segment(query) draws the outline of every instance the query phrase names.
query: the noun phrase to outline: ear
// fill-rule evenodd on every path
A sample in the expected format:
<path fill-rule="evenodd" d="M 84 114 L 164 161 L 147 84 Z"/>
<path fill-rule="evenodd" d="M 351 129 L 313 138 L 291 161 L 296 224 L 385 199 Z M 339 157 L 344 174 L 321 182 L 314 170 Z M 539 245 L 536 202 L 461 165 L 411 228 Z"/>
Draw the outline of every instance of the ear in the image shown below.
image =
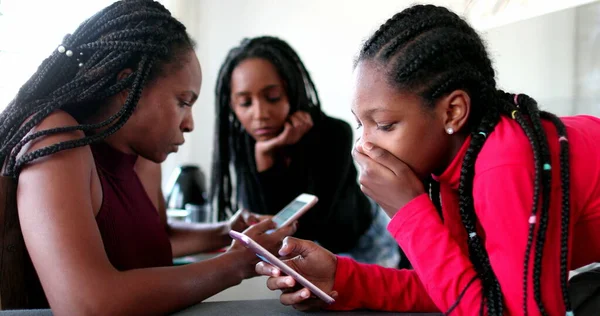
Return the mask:
<path fill-rule="evenodd" d="M 133 70 L 129 68 L 126 68 L 118 73 L 117 77 L 117 81 L 123 80 L 129 77 L 133 72 Z M 120 92 L 117 96 L 121 104 L 124 104 L 127 98 L 129 91 L 129 89 L 125 89 Z"/>
<path fill-rule="evenodd" d="M 451 129 L 455 132 L 461 131 L 466 124 L 468 120 L 470 112 L 471 102 L 469 94 L 463 90 L 456 90 L 438 101 L 437 107 L 443 112 L 443 121 L 445 130 Z"/>

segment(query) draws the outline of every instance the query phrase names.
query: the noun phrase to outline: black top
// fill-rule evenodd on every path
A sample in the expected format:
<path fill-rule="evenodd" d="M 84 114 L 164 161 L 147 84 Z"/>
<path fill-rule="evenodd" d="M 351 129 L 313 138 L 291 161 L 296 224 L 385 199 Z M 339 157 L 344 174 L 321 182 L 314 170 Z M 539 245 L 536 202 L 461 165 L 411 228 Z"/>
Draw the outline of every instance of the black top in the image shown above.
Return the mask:
<path fill-rule="evenodd" d="M 288 167 L 283 161 L 278 161 L 268 170 L 258 173 L 254 161 L 254 142 L 249 142 L 247 159 L 251 159 L 252 175 L 236 173 L 238 180 L 238 200 L 242 206 L 260 214 L 275 214 L 303 192 L 318 196 L 319 200 L 315 206 L 300 218 L 296 237 L 304 239 L 314 240 L 334 253 L 346 252 L 355 246 L 360 236 L 366 232 L 372 221 L 372 203 L 362 192 L 357 182 L 357 171 L 352 159 L 351 152 L 353 146 L 352 129 L 346 122 L 337 119 L 324 116 L 298 143 L 288 148 L 291 161 Z M 257 185 L 259 190 L 247 190 L 246 185 Z M 258 197 L 250 192 L 259 192 Z"/>

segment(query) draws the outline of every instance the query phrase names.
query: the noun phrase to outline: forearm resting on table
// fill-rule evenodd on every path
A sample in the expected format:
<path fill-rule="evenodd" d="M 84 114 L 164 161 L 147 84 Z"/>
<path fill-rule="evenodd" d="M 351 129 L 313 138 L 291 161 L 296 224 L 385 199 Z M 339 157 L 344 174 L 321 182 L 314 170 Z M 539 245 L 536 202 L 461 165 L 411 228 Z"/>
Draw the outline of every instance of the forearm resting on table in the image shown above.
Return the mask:
<path fill-rule="evenodd" d="M 198 303 L 211 296 L 229 287 L 239 284 L 246 276 L 245 261 L 244 254 L 239 252 L 229 252 L 218 257 L 197 263 L 183 266 L 140 269 L 131 270 L 124 272 L 113 271 L 102 273 L 88 279 L 87 285 L 64 297 L 51 301 L 53 312 L 58 315 L 65 314 L 91 314 L 124 315 L 140 314 L 147 315 L 162 315 L 174 312 Z"/>
<path fill-rule="evenodd" d="M 226 222 L 212 223 L 195 223 L 177 222 L 169 222 L 167 228 L 172 247 L 173 257 L 177 257 L 204 252 L 213 251 L 227 246 L 231 243 L 231 239 L 228 234 L 229 230 L 229 226 Z"/>

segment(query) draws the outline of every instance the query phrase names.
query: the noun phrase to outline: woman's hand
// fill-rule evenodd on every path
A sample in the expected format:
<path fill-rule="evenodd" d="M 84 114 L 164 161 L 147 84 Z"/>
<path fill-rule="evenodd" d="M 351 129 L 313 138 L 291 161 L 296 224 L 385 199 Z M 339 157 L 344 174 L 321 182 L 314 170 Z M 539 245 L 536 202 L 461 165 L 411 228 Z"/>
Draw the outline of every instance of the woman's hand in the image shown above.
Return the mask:
<path fill-rule="evenodd" d="M 393 217 L 398 210 L 402 208 L 413 199 L 417 197 L 425 192 L 422 182 L 415 174 L 410 167 L 389 152 L 368 142 L 363 144 L 356 143 L 353 153 L 354 158 L 360 167 L 359 183 L 363 192 L 370 197 L 385 210 L 389 217 Z"/>
<path fill-rule="evenodd" d="M 283 246 L 279 251 L 280 256 L 292 258 L 284 261 L 289 266 L 326 293 L 327 293 L 335 299 L 338 295 L 333 289 L 337 264 L 337 258 L 334 254 L 310 241 L 289 237 L 284 240 Z M 312 310 L 319 309 L 327 305 L 325 302 L 311 294 L 308 289 L 296 284 L 296 282 L 291 276 L 282 276 L 279 269 L 267 263 L 261 261 L 256 266 L 256 272 L 261 275 L 269 276 L 270 277 L 267 281 L 267 287 L 272 290 L 283 290 L 280 299 L 281 303 L 285 305 L 292 305 L 295 309 L 302 310 Z"/>
<path fill-rule="evenodd" d="M 269 233 L 266 232 L 274 229 L 278 226 L 272 220 L 266 219 L 246 229 L 243 233 L 270 252 L 276 255 L 285 237 L 292 235 L 297 231 L 297 222 L 277 229 Z M 255 266 L 259 259 L 252 251 L 246 248 L 243 244 L 236 240 L 235 239 L 228 251 L 229 252 L 238 251 L 246 253 L 244 257 L 247 262 L 244 273 L 245 278 L 256 276 Z"/>
<path fill-rule="evenodd" d="M 229 228 L 228 231 L 233 230 L 238 232 L 242 232 L 251 226 L 260 222 L 267 219 L 271 219 L 273 216 L 265 215 L 260 215 L 249 211 L 245 209 L 240 209 L 228 220 L 227 224 Z"/>
<path fill-rule="evenodd" d="M 278 149 L 288 145 L 296 144 L 313 126 L 313 122 L 311 116 L 307 112 L 297 111 L 290 116 L 284 126 L 284 130 L 277 136 L 269 140 L 256 142 L 255 147 L 255 159 L 258 172 L 260 172 L 268 169 L 275 163 L 275 153 Z"/>

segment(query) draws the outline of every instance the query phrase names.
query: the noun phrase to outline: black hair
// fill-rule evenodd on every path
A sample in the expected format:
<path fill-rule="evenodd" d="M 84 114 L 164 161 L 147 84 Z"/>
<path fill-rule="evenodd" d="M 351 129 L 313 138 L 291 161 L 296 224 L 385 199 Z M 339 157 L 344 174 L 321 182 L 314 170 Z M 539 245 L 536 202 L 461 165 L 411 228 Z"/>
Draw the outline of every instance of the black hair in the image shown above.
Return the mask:
<path fill-rule="evenodd" d="M 566 130 L 563 123 L 555 115 L 539 110 L 536 101 L 524 94 L 516 95 L 497 90 L 494 70 L 482 39 L 472 27 L 459 16 L 445 8 L 431 5 L 415 5 L 395 15 L 383 24 L 364 44 L 356 62 L 371 61 L 384 66 L 388 83 L 399 90 L 412 92 L 420 96 L 427 107 L 432 107 L 439 98 L 459 89 L 466 91 L 470 95 L 472 107 L 466 128 L 471 138 L 461 169 L 459 185 L 459 205 L 462 222 L 467 232 L 470 258 L 483 286 L 480 314 L 484 312 L 484 303 L 489 315 L 502 315 L 504 307 L 502 290 L 492 268 L 481 238 L 477 233 L 473 196 L 473 185 L 475 161 L 487 138 L 494 129 L 501 115 L 512 117 L 518 122 L 527 136 L 533 149 L 535 170 L 534 192 L 530 224 L 524 265 L 523 286 L 524 295 L 523 308 L 527 315 L 528 272 L 530 252 L 534 246 L 534 259 L 533 278 L 535 300 L 541 313 L 546 314 L 541 298 L 541 261 L 543 254 L 545 235 L 548 223 L 551 183 L 550 153 L 546 136 L 540 120 L 545 119 L 554 124 L 561 139 L 566 140 Z M 569 216 L 569 174 L 568 141 L 560 141 L 560 164 L 562 195 L 561 246 L 560 266 L 563 299 L 566 307 L 570 311 L 570 305 L 567 289 L 567 267 Z M 430 185 L 430 195 L 436 207 L 440 208 L 439 189 L 430 178 L 426 183 Z M 539 224 L 534 244 L 535 224 Z M 448 312 L 456 307 L 457 301 Z"/>
<path fill-rule="evenodd" d="M 21 87 L 16 96 L 0 116 L 0 166 L 5 165 L 5 175 L 16 177 L 21 167 L 31 161 L 63 150 L 84 146 L 103 139 L 121 128 L 131 116 L 146 85 L 156 78 L 182 65 L 182 55 L 195 47 L 183 25 L 173 17 L 167 9 L 159 3 L 151 0 L 123 0 L 114 3 L 87 19 L 71 34 L 66 35 L 61 44 L 38 68 L 31 78 Z M 130 89 L 127 100 L 120 110 L 102 123 L 63 127 L 27 134 L 46 117 L 56 110 L 64 110 L 80 122 L 102 110 L 108 98 L 126 89 Z M 76 130 L 87 132 L 84 138 L 59 143 L 30 152 L 17 159 L 17 154 L 24 145 L 38 137 Z M 133 72 L 127 78 L 116 80 L 119 72 L 129 67 Z M 113 124 L 101 132 L 93 131 Z"/>
<path fill-rule="evenodd" d="M 213 161 L 210 199 L 212 204 L 216 209 L 220 220 L 228 219 L 237 208 L 240 195 L 240 187 L 243 187 L 250 204 L 245 206 L 251 209 L 265 209 L 265 203 L 258 185 L 251 183 L 255 170 L 253 142 L 248 134 L 242 129 L 241 124 L 232 110 L 231 103 L 231 79 L 233 71 L 242 61 L 252 58 L 258 58 L 263 59 L 273 64 L 283 82 L 284 88 L 290 104 L 290 113 L 300 110 L 310 113 L 316 127 L 322 115 L 319 97 L 317 91 L 309 73 L 298 55 L 290 45 L 279 38 L 268 36 L 263 36 L 242 40 L 239 46 L 232 48 L 227 55 L 219 71 L 215 92 L 216 120 L 215 127 Z M 230 170 L 232 162 L 234 167 L 238 185 L 235 201 L 233 203 L 232 180 L 232 174 Z"/>

